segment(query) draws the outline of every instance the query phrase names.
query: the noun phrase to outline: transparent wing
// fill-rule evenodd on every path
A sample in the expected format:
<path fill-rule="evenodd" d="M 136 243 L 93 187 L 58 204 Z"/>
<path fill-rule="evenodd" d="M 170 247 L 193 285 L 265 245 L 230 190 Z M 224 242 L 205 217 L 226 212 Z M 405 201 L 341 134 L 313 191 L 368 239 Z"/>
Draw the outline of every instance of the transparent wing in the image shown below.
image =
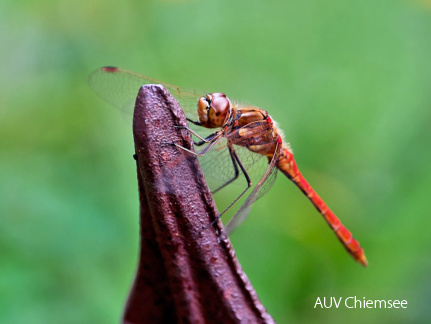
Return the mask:
<path fill-rule="evenodd" d="M 268 192 L 274 183 L 276 178 L 278 169 L 277 170 L 276 165 L 279 155 L 279 147 L 277 146 L 275 153 L 272 158 L 264 174 L 246 200 L 240 208 L 228 223 L 225 228 L 228 234 L 233 232 L 238 225 L 245 220 L 249 213 L 254 202 L 261 198 L 264 194 Z"/>
<path fill-rule="evenodd" d="M 208 184 L 212 192 L 214 193 L 221 189 L 225 185 L 230 184 L 239 185 L 245 189 L 247 185 L 244 175 L 239 166 L 233 160 L 229 152 L 227 145 L 227 138 L 222 138 L 203 156 L 199 158 L 199 162 L 203 171 Z M 241 160 L 245 168 L 251 177 L 259 176 L 263 173 L 262 168 L 254 167 L 260 160 L 264 160 L 262 155 L 254 153 L 243 147 L 234 145 L 234 148 Z M 264 169 L 265 171 L 266 166 L 264 162 Z"/>
<path fill-rule="evenodd" d="M 247 185 L 246 179 L 239 165 L 230 153 L 227 143 L 231 143 L 240 160 L 242 165 L 252 180 L 253 183 L 257 183 L 267 168 L 268 163 L 266 158 L 262 159 L 266 152 L 257 153 L 250 151 L 247 147 L 252 145 L 268 143 L 268 146 L 273 146 L 274 141 L 272 129 L 271 125 L 266 122 L 259 121 L 248 124 L 236 130 L 226 134 L 203 156 L 199 160 L 210 188 L 213 193 L 217 191 L 226 184 L 230 183 L 239 184 L 245 188 Z M 242 136 L 245 132 L 247 136 Z"/>
<path fill-rule="evenodd" d="M 95 70 L 89 75 L 88 81 L 91 88 L 103 99 L 117 108 L 126 112 L 132 114 L 136 98 L 139 90 L 142 85 L 149 84 L 161 84 L 176 98 L 189 118 L 196 120 L 196 105 L 198 98 L 205 93 L 194 90 L 182 88 L 124 69 L 115 67 L 103 67 Z"/>
<path fill-rule="evenodd" d="M 230 232 L 245 219 L 249 212 L 253 203 L 269 191 L 275 181 L 277 173 L 277 169 L 275 165 L 278 158 L 279 145 L 275 145 L 275 153 L 270 161 L 265 154 L 273 153 L 275 140 L 272 124 L 262 121 L 250 123 L 235 131 L 225 134 L 225 137 L 210 150 L 200 161 L 202 167 L 208 184 L 213 192 L 225 184 L 229 184 L 229 195 L 232 191 L 232 187 L 230 183 L 241 185 L 242 189 L 238 190 L 231 197 L 233 202 L 247 187 L 246 177 L 237 163 L 236 169 L 234 160 L 229 153 L 228 143 L 232 144 L 236 154 L 238 155 L 240 162 L 246 171 L 252 182 L 252 185 L 248 192 L 249 196 L 244 200 L 242 205 L 238 211 L 227 225 L 226 229 Z M 259 154 L 248 149 L 255 145 L 259 145 Z M 237 209 L 236 205 L 233 205 L 232 209 Z"/>

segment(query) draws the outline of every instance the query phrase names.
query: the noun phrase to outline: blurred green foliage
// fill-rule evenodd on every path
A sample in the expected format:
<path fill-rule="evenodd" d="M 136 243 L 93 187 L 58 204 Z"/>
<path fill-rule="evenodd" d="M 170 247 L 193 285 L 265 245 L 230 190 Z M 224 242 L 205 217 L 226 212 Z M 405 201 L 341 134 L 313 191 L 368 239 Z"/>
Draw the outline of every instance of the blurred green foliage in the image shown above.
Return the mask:
<path fill-rule="evenodd" d="M 374 0 L 237 1 L 19 1 L 3 0 L 0 4 L 0 197 L 0 323 L 118 323 L 136 267 L 138 242 L 138 199 L 131 129 L 118 112 L 99 99 L 86 85 L 89 72 L 102 65 L 116 65 L 182 86 L 224 92 L 233 97 L 266 108 L 279 123 L 291 143 L 302 173 L 363 245 L 370 264 L 367 270 L 352 261 L 316 211 L 297 188 L 280 176 L 271 192 L 257 203 L 248 219 L 231 237 L 239 259 L 267 309 L 278 323 L 356 323 L 417 323 L 430 321 L 431 279 L 429 195 L 431 191 L 431 5 L 429 1 Z M 331 297 L 408 300 L 408 309 L 313 309 L 317 298 Z"/>

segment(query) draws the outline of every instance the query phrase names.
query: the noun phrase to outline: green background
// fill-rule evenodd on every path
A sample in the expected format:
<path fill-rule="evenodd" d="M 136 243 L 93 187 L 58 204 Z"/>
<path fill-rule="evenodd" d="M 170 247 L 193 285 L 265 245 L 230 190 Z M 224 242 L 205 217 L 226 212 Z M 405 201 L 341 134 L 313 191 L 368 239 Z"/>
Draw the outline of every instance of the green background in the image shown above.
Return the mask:
<path fill-rule="evenodd" d="M 255 205 L 248 219 L 231 237 L 239 259 L 264 305 L 278 323 L 366 322 L 422 323 L 431 321 L 430 195 L 431 191 L 431 1 L 368 0 L 224 1 L 20 1 L 4 0 L 0 2 L 0 301 L 0 323 L 118 323 L 135 272 L 138 244 L 138 198 L 131 128 L 119 112 L 100 100 L 87 85 L 87 75 L 98 66 L 117 65 L 181 86 L 224 92 L 268 110 L 286 134 L 303 174 L 364 247 L 370 265 L 366 269 L 352 261 L 305 196 L 281 175 L 271 191 Z M 351 297 L 408 300 L 408 309 L 313 309 L 317 297 Z"/>

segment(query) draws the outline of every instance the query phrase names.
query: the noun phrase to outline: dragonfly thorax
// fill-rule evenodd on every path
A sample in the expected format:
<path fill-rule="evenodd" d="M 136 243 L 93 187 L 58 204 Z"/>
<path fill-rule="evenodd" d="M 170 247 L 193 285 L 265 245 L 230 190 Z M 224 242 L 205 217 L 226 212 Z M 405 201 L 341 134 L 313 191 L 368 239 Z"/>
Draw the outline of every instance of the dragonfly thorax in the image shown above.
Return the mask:
<path fill-rule="evenodd" d="M 198 110 L 199 120 L 202 126 L 209 128 L 215 128 L 222 127 L 225 123 L 230 114 L 231 110 L 231 104 L 229 100 L 224 93 L 212 93 L 206 95 L 199 98 L 197 106 Z"/>

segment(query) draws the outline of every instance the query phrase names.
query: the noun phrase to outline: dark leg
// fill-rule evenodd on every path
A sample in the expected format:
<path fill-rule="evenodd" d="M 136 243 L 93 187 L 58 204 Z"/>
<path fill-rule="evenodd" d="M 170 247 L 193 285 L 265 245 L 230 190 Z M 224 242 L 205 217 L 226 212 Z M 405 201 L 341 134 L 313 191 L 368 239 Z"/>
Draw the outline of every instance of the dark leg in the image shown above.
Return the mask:
<path fill-rule="evenodd" d="M 194 143 L 196 146 L 200 146 L 204 144 L 209 143 L 218 133 L 219 132 L 215 132 L 209 135 L 205 138 L 202 140 L 198 142 L 194 142 Z"/>
<path fill-rule="evenodd" d="M 247 183 L 247 187 L 231 204 L 222 212 L 216 217 L 214 221 L 212 221 L 210 225 L 203 229 L 207 229 L 213 226 L 221 216 L 235 204 L 250 188 L 252 184 L 251 180 L 248 174 L 238 156 L 236 152 L 232 146 L 232 153 L 234 157 L 236 162 L 240 167 L 246 179 Z"/>
<path fill-rule="evenodd" d="M 231 159 L 231 161 L 232 161 L 235 173 L 234 177 L 229 180 L 222 185 L 218 188 L 211 193 L 214 194 L 225 187 L 226 186 L 231 183 L 238 178 L 239 174 L 239 171 L 237 165 L 236 159 L 235 159 L 233 147 L 230 145 L 228 146 Z"/>
<path fill-rule="evenodd" d="M 194 142 L 195 145 L 200 146 L 206 143 L 208 143 L 220 132 L 215 132 L 209 135 L 205 138 L 204 138 L 197 133 L 193 130 L 188 127 L 184 126 L 174 126 L 177 128 L 184 129 L 186 130 L 200 139 L 202 140 L 198 142 Z"/>
<path fill-rule="evenodd" d="M 200 157 L 204 155 L 211 149 L 213 145 L 217 143 L 220 138 L 221 137 L 214 137 L 209 143 L 202 151 L 198 152 L 194 152 L 178 144 L 174 143 L 163 143 L 166 144 L 173 145 L 196 156 L 198 156 Z"/>
<path fill-rule="evenodd" d="M 188 121 L 194 124 L 194 125 L 201 126 L 203 125 L 198 121 L 194 121 L 188 118 L 186 118 L 187 120 Z"/>

